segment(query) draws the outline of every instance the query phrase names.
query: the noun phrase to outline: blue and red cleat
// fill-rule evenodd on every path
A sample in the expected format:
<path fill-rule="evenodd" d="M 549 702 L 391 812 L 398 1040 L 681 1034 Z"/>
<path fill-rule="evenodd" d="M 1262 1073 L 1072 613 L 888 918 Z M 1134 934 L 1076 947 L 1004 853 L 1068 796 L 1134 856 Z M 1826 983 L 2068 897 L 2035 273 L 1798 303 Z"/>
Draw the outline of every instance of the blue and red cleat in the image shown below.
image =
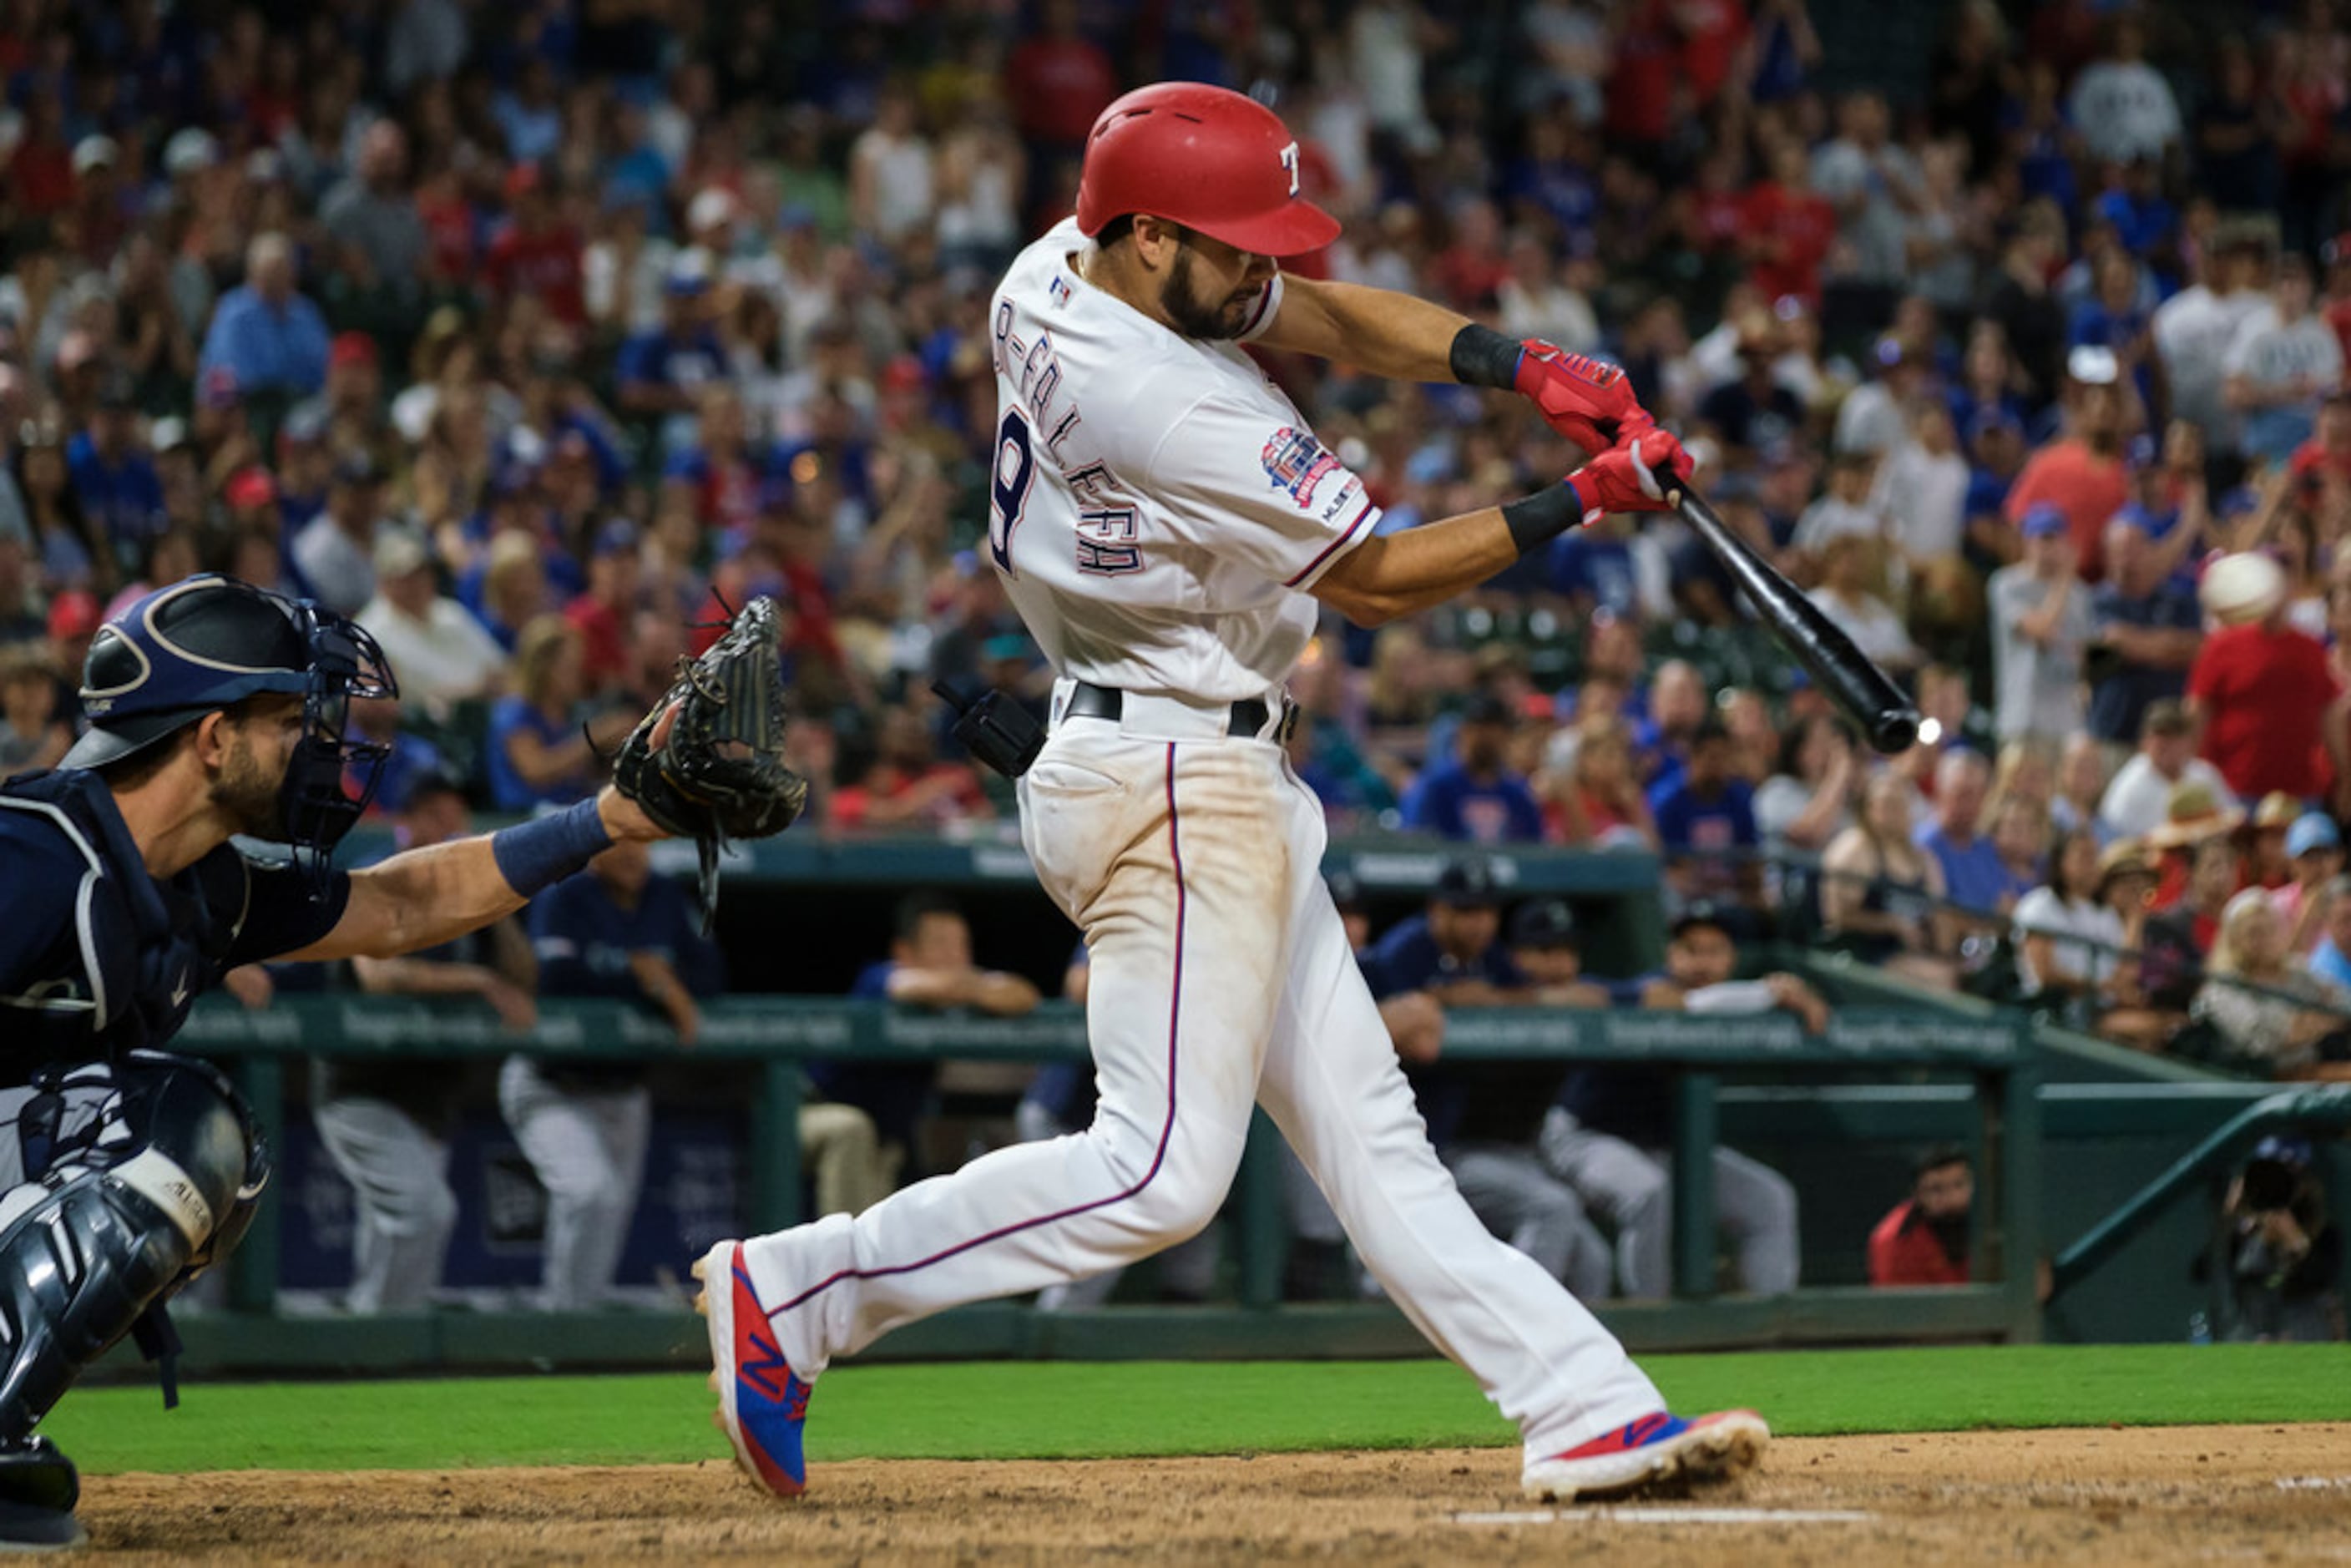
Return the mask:
<path fill-rule="evenodd" d="M 728 1240 L 716 1245 L 690 1271 L 705 1285 L 695 1307 L 707 1320 L 714 1367 L 709 1383 L 721 1398 L 713 1422 L 726 1435 L 740 1466 L 757 1483 L 779 1497 L 797 1497 L 804 1490 L 806 1474 L 802 1438 L 810 1385 L 787 1365 L 768 1314 L 751 1286 L 739 1242 Z"/>
<path fill-rule="evenodd" d="M 1710 1414 L 1686 1420 L 1663 1411 L 1647 1416 L 1564 1452 L 1528 1463 L 1522 1477 L 1523 1489 L 1530 1497 L 1562 1501 L 1609 1499 L 1675 1482 L 1728 1481 L 1755 1467 L 1769 1440 L 1769 1427 L 1755 1412 L 1741 1409 Z"/>

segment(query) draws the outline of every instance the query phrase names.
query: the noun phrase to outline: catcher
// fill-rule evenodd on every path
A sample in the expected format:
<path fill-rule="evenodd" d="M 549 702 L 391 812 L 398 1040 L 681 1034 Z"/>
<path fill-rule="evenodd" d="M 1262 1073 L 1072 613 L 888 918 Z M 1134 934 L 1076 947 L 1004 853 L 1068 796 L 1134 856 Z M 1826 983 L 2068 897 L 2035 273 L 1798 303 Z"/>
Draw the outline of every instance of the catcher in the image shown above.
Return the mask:
<path fill-rule="evenodd" d="M 618 783 L 570 809 L 496 832 L 406 852 L 354 873 L 333 869 L 330 852 L 364 810 L 386 749 L 345 737 L 348 699 L 395 694 L 395 683 L 371 637 L 341 616 L 218 576 L 198 576 L 150 593 L 102 627 L 90 645 L 79 695 L 90 727 L 55 771 L 20 775 L 1 785 L 0 1058 L 0 1549 L 64 1548 L 80 1541 L 75 1467 L 35 1427 L 88 1364 L 129 1332 L 163 1369 L 166 1405 L 173 1404 L 172 1337 L 162 1304 L 244 1234 L 269 1170 L 247 1107 L 218 1071 L 165 1050 L 198 996 L 234 967 L 266 959 L 397 955 L 437 945 L 511 912 L 617 841 L 695 836 L 712 866 L 722 838 L 778 832 L 799 813 L 806 785 L 781 765 L 782 695 L 773 607 L 756 601 L 640 725 L 618 761 Z M 233 835 L 287 846 L 284 856 L 265 860 L 229 842 Z"/>

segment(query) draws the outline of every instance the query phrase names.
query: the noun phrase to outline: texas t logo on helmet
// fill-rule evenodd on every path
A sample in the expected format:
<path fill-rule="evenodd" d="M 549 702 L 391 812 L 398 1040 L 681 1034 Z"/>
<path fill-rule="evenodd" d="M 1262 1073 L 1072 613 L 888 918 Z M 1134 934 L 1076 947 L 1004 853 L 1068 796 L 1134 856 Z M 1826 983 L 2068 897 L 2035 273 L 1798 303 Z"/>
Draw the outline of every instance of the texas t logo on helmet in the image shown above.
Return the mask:
<path fill-rule="evenodd" d="M 389 747 L 344 738 L 349 699 L 396 696 L 397 685 L 372 637 L 356 624 L 308 601 L 293 601 L 229 578 L 207 573 L 154 591 L 100 627 L 86 658 L 80 696 L 90 727 L 60 761 L 63 768 L 99 768 L 134 758 L 211 714 L 261 694 L 278 694 L 304 699 L 304 731 L 287 767 L 279 798 L 286 839 L 307 871 L 322 875 L 330 852 L 366 809 Z"/>
<path fill-rule="evenodd" d="M 1095 121 L 1085 151 L 1076 212 L 1080 228 L 1091 237 L 1122 214 L 1144 214 L 1170 220 L 1253 255 L 1279 257 L 1313 252 L 1332 243 L 1342 226 L 1330 214 L 1300 197 L 1298 142 L 1272 110 L 1239 93 L 1203 84 L 1174 82 L 1143 88 L 1116 99 Z"/>

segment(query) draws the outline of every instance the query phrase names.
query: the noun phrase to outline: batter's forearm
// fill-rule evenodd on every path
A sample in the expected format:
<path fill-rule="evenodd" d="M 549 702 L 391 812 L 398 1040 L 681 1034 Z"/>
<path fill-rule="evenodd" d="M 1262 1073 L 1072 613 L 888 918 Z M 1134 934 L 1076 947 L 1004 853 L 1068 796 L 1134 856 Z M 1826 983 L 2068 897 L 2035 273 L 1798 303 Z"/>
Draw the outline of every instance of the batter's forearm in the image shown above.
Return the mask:
<path fill-rule="evenodd" d="M 1347 363 L 1388 379 L 1439 383 L 1455 381 L 1449 359 L 1452 341 L 1468 319 L 1447 308 L 1405 294 L 1359 285 L 1291 277 L 1284 277 L 1281 310 L 1259 340 L 1272 348 Z"/>
<path fill-rule="evenodd" d="M 1313 588 L 1314 594 L 1361 625 L 1378 625 L 1438 604 L 1500 572 L 1519 559 L 1520 549 L 1499 507 L 1488 507 L 1392 535 L 1372 537 L 1340 559 Z"/>

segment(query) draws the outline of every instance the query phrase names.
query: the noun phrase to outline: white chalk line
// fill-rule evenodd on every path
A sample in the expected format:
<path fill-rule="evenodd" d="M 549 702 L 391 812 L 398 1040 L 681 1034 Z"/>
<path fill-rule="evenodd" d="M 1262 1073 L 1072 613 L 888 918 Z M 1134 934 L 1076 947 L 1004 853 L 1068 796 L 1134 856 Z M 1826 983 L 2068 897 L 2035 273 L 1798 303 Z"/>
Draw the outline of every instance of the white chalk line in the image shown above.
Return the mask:
<path fill-rule="evenodd" d="M 1876 1518 L 1872 1511 L 1783 1510 L 1758 1508 L 1708 1508 L 1631 1507 L 1454 1513 L 1453 1521 L 1465 1526 L 1539 1525 L 1563 1522 L 1668 1525 L 1689 1524 L 1822 1524 L 1863 1522 Z"/>

